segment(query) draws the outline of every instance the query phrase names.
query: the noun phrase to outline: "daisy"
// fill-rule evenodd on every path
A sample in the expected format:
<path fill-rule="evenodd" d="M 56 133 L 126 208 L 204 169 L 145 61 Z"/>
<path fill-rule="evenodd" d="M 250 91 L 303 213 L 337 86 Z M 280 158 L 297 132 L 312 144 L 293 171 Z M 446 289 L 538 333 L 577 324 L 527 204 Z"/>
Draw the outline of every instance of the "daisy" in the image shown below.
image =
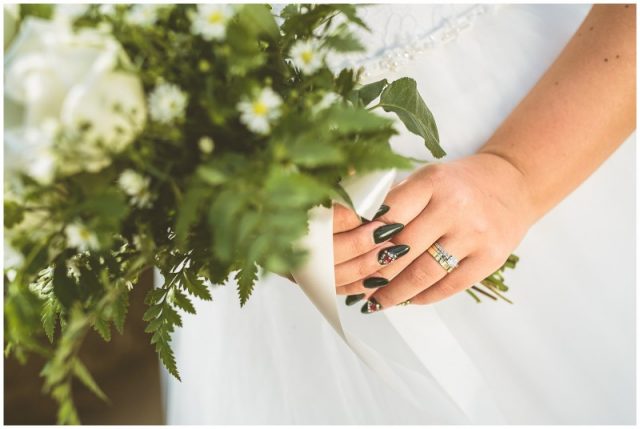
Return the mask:
<path fill-rule="evenodd" d="M 65 231 L 67 242 L 70 247 L 74 247 L 81 251 L 94 250 L 99 248 L 99 243 L 96 235 L 82 223 L 76 221 L 73 223 L 66 226 Z"/>
<path fill-rule="evenodd" d="M 279 117 L 281 113 L 280 108 L 282 100 L 272 89 L 267 87 L 261 90 L 257 97 L 251 100 L 244 100 L 237 105 L 238 110 L 241 112 L 240 121 L 246 125 L 249 130 L 259 134 L 269 134 L 271 123 Z"/>
<path fill-rule="evenodd" d="M 183 117 L 187 104 L 187 94 L 181 90 L 178 86 L 168 83 L 164 83 L 157 86 L 149 96 L 148 99 L 150 117 L 155 121 L 168 124 L 172 123 L 176 119 Z"/>
<path fill-rule="evenodd" d="M 151 202 L 152 196 L 149 191 L 150 179 L 144 177 L 138 173 L 130 169 L 128 169 L 121 174 L 118 180 L 118 184 L 125 193 L 131 197 L 131 201 L 134 206 L 143 207 L 149 207 Z"/>
<path fill-rule="evenodd" d="M 325 54 L 318 41 L 312 39 L 310 40 L 302 40 L 298 41 L 291 47 L 290 56 L 295 67 L 301 70 L 306 75 L 312 74 L 320 68 L 322 67 Z"/>
<path fill-rule="evenodd" d="M 189 16 L 192 22 L 191 29 L 192 33 L 200 36 L 207 41 L 224 39 L 226 32 L 227 23 L 234 13 L 233 7 L 229 5 L 217 4 L 202 4 L 197 6 L 197 11 L 190 10 Z"/>
<path fill-rule="evenodd" d="M 146 4 L 139 4 L 133 6 L 127 13 L 125 16 L 125 21 L 130 25 L 135 25 L 143 27 L 149 27 L 153 26 L 156 22 L 158 18 L 158 11 L 162 5 Z"/>

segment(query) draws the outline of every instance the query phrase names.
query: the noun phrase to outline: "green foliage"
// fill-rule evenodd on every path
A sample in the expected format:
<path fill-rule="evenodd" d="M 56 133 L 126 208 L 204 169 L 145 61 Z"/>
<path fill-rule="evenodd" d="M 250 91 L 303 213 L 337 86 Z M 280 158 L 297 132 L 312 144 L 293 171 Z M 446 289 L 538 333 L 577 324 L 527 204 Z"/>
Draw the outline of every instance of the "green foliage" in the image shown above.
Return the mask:
<path fill-rule="evenodd" d="M 253 291 L 253 287 L 257 279 L 257 266 L 252 263 L 251 265 L 242 269 L 237 272 L 235 279 L 237 280 L 238 288 L 238 292 L 240 300 L 241 306 L 244 306 Z"/>
<path fill-rule="evenodd" d="M 408 130 L 420 136 L 424 139 L 426 146 L 435 158 L 441 158 L 447 154 L 440 146 L 437 128 L 433 116 L 418 92 L 415 80 L 408 78 L 401 78 L 390 84 L 384 89 L 380 97 L 380 105 L 385 111 L 396 113 Z"/>
<path fill-rule="evenodd" d="M 49 359 L 42 371 L 45 389 L 59 403 L 58 423 L 76 424 L 79 419 L 73 404 L 71 385 L 74 377 L 102 399 L 106 397 L 77 356 L 86 334 L 94 329 L 107 342 L 113 335 L 112 327 L 122 334 L 129 304 L 129 293 L 143 271 L 155 266 L 164 275 L 164 283 L 146 294 L 145 330 L 167 371 L 180 379 L 170 337 L 186 314 L 196 313 L 195 299 L 212 300 L 211 285 L 221 285 L 235 272 L 240 306 L 245 306 L 252 293 L 260 271 L 289 272 L 303 262 L 306 255 L 292 246 L 308 231 L 308 210 L 320 205 L 329 207 L 333 199 L 349 200 L 340 183 L 346 175 L 392 168 L 411 168 L 412 161 L 393 152 L 388 142 L 397 132 L 395 122 L 374 112 L 377 107 L 396 114 L 409 130 L 423 138 L 434 157 L 443 157 L 435 122 L 413 80 L 405 78 L 390 83 L 385 79 L 363 86 L 359 83 L 362 70 L 344 69 L 335 74 L 325 63 L 306 75 L 290 61 L 290 49 L 297 41 L 315 38 L 328 53 L 360 51 L 364 47 L 352 31 L 355 25 L 367 29 L 353 4 L 290 4 L 282 10 L 280 27 L 266 4 L 237 5 L 222 39 L 208 40 L 192 33 L 190 14 L 196 12 L 197 5 L 165 5 L 158 10 L 156 25 L 138 26 L 125 19 L 132 6 L 121 4 L 108 16 L 95 4 L 73 22 L 76 29 L 108 25 L 123 49 L 118 68 L 135 73 L 141 80 L 146 97 L 163 81 L 177 86 L 189 99 L 184 115 L 170 123 L 160 123 L 149 116 L 143 131 L 121 152 L 108 154 L 106 165 L 98 171 L 60 168 L 51 184 L 43 185 L 26 174 L 11 178 L 12 195 L 4 195 L 5 242 L 23 258 L 18 267 L 5 267 L 5 351 L 24 362 L 29 353 L 37 353 Z M 252 99 L 268 86 L 283 100 L 267 134 L 252 132 L 240 114 L 238 104 Z M 85 148 L 79 133 L 65 133 L 52 145 L 59 159 L 83 166 L 87 161 L 65 147 Z M 124 170 L 136 171 L 148 185 L 149 205 L 139 205 L 119 181 Z M 55 5 L 21 5 L 21 16 L 51 17 Z M 501 270 L 485 281 L 494 290 L 506 291 Z M 212 144 L 208 151 L 200 148 L 203 137 Z M 325 96 L 337 93 L 338 99 L 325 104 Z M 511 257 L 506 266 L 511 268 L 517 261 Z M 368 107 L 378 97 L 379 104 Z"/>

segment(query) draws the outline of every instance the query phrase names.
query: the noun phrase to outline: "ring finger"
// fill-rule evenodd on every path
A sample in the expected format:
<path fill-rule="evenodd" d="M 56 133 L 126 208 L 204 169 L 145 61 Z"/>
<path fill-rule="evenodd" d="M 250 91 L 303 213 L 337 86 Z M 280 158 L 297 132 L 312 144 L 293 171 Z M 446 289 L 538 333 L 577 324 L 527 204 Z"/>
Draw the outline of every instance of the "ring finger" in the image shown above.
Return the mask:
<path fill-rule="evenodd" d="M 399 304 L 413 297 L 429 287 L 444 277 L 448 272 L 434 258 L 431 254 L 425 252 L 411 263 L 411 264 L 395 277 L 391 281 L 388 285 L 383 288 L 376 291 L 369 299 L 373 305 L 364 305 L 362 311 L 368 313 Z M 436 241 L 443 247 L 441 248 L 454 255 L 460 260 L 472 252 L 472 248 L 466 248 L 462 237 L 445 236 Z"/>

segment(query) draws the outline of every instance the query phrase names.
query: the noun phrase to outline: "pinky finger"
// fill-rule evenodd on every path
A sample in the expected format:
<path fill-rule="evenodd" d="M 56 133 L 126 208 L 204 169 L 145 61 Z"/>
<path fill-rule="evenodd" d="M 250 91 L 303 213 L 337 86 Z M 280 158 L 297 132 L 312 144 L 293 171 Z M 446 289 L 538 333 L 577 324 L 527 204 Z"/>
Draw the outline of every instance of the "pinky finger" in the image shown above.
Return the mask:
<path fill-rule="evenodd" d="M 483 262 L 482 258 L 467 257 L 462 261 L 456 269 L 439 280 L 427 289 L 418 294 L 411 299 L 411 304 L 425 305 L 437 302 L 449 297 L 470 287 L 483 278 L 482 274 Z"/>

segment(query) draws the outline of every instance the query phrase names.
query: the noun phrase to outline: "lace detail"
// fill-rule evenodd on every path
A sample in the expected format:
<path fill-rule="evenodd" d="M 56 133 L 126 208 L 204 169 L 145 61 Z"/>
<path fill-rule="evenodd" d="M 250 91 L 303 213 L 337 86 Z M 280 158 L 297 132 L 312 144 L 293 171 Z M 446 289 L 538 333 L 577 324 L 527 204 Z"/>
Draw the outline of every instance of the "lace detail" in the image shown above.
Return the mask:
<path fill-rule="evenodd" d="M 378 5 L 361 8 L 360 15 L 373 31 L 372 33 L 361 30 L 356 31 L 357 35 L 367 46 L 367 52 L 341 56 L 331 61 L 337 69 L 364 67 L 363 79 L 386 72 L 395 71 L 407 63 L 416 59 L 427 51 L 456 39 L 460 33 L 471 27 L 478 17 L 494 11 L 501 5 Z"/>

